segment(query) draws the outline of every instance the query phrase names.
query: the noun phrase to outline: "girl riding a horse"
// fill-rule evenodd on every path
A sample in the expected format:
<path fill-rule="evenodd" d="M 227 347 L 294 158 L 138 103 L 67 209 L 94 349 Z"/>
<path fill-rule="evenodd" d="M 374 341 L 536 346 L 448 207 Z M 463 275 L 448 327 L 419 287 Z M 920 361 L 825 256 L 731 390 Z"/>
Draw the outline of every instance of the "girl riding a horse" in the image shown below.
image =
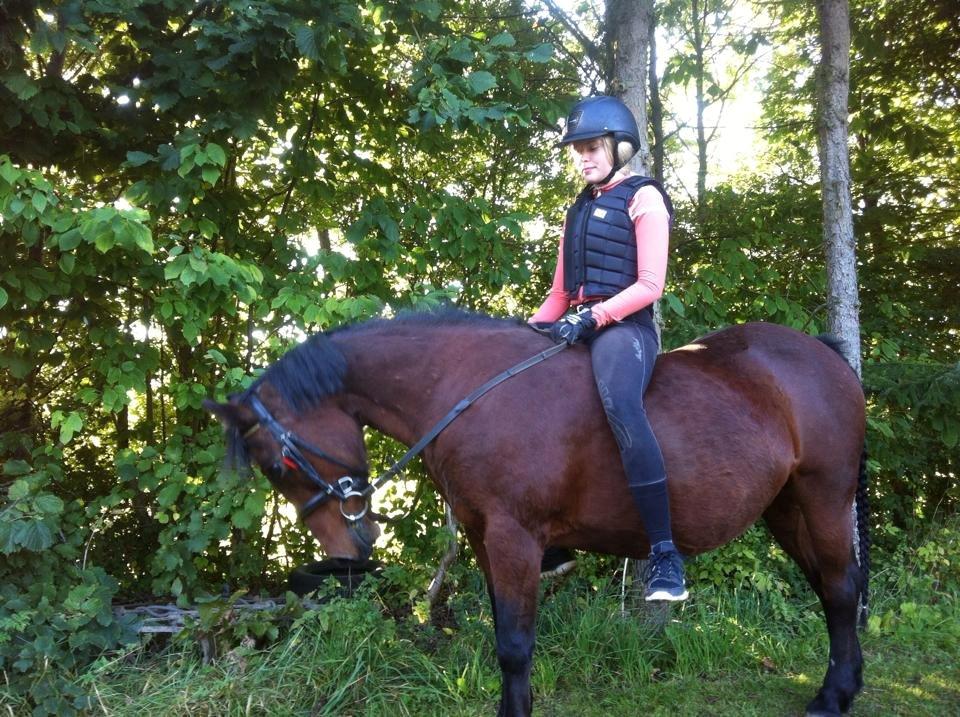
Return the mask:
<path fill-rule="evenodd" d="M 682 557 L 673 542 L 664 460 L 644 408 L 643 397 L 651 378 L 659 347 L 651 306 L 662 294 L 666 274 L 671 203 L 662 187 L 653 179 L 635 175 L 624 165 L 640 149 L 639 128 L 630 110 L 616 97 L 594 96 L 577 103 L 569 115 L 560 145 L 568 147 L 578 172 L 588 184 L 568 210 L 551 289 L 542 305 L 529 320 L 532 324 L 551 322 L 550 335 L 556 342 L 583 343 L 589 347 L 594 378 L 609 425 L 615 437 L 631 495 L 651 544 L 645 598 L 649 601 L 679 601 L 687 598 Z M 550 549 L 543 565 L 572 567 L 572 557 L 564 550 Z"/>

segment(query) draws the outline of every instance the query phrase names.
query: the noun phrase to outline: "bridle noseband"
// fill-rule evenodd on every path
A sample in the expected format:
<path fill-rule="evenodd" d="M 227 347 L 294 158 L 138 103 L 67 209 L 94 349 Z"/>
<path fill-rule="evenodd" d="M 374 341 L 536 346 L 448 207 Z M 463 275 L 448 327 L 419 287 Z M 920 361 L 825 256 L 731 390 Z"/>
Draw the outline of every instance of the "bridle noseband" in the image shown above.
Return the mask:
<path fill-rule="evenodd" d="M 281 460 L 284 466 L 299 470 L 303 476 L 322 490 L 299 509 L 298 516 L 302 521 L 332 496 L 340 500 L 340 512 L 350 524 L 358 522 L 368 513 L 370 506 L 369 497 L 383 484 L 393 478 L 445 428 L 479 398 L 501 383 L 567 348 L 567 342 L 561 342 L 509 368 L 483 384 L 458 403 L 393 465 L 372 483 L 368 478 L 368 472 L 365 468 L 357 469 L 331 456 L 321 449 L 307 442 L 282 426 L 262 403 L 256 393 L 249 395 L 249 402 L 259 421 L 244 433 L 243 438 L 247 438 L 262 427 L 266 427 L 281 447 Z M 343 468 L 350 474 L 340 478 L 334 483 L 326 482 L 305 457 L 300 449 Z M 348 513 L 344 507 L 347 500 L 353 497 L 364 498 L 364 507 L 357 513 Z"/>
<path fill-rule="evenodd" d="M 367 481 L 368 471 L 364 468 L 358 469 L 330 455 L 321 449 L 305 441 L 296 434 L 286 429 L 275 419 L 256 394 L 252 394 L 248 400 L 259 421 L 244 434 L 244 439 L 256 432 L 260 427 L 265 427 L 281 446 L 281 461 L 285 467 L 298 469 L 301 475 L 320 488 L 320 492 L 307 501 L 297 512 L 301 522 L 331 497 L 339 499 L 341 513 L 348 522 L 354 523 L 359 521 L 368 513 L 370 505 L 369 498 L 375 488 Z M 345 469 L 349 473 L 332 483 L 325 481 L 303 454 L 303 450 Z M 363 508 L 358 513 L 350 513 L 345 510 L 346 501 L 354 497 L 364 498 Z"/>

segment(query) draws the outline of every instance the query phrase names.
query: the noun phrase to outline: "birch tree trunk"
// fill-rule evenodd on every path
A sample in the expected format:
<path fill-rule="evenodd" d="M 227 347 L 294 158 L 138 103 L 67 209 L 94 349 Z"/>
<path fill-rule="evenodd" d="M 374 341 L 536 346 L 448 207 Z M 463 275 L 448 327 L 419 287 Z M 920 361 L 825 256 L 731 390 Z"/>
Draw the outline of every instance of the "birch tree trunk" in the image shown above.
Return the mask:
<path fill-rule="evenodd" d="M 653 23 L 653 0 L 607 0 L 605 22 L 610 63 L 610 75 L 607 79 L 608 94 L 619 96 L 636 117 L 640 131 L 641 148 L 628 165 L 633 171 L 647 176 L 651 176 L 651 157 L 647 133 L 648 124 L 646 87 L 649 47 L 649 30 Z"/>
<path fill-rule="evenodd" d="M 650 108 L 649 121 L 654 143 L 652 154 L 653 177 L 658 181 L 664 183 L 664 165 L 665 161 L 664 147 L 663 105 L 660 95 L 659 78 L 657 74 L 657 55 L 656 32 L 657 20 L 655 15 L 649 24 L 648 33 L 649 54 L 648 71 L 648 83 L 649 99 L 648 103 Z"/>
<path fill-rule="evenodd" d="M 705 219 L 705 207 L 707 164 L 707 142 L 705 124 L 705 113 L 707 105 L 705 90 L 705 52 L 704 27 L 706 23 L 706 7 L 701 7 L 699 0 L 692 0 L 691 7 L 694 57 L 696 70 L 695 75 L 697 150 L 698 165 L 697 180 L 697 209 L 698 221 L 702 225 Z"/>
<path fill-rule="evenodd" d="M 853 231 L 850 171 L 848 148 L 848 106 L 850 38 L 848 0 L 817 0 L 817 6 L 822 54 L 817 76 L 818 90 L 818 133 L 827 283 L 828 330 L 840 339 L 844 355 L 860 376 L 861 372 L 859 305 L 856 260 L 856 242 Z"/>

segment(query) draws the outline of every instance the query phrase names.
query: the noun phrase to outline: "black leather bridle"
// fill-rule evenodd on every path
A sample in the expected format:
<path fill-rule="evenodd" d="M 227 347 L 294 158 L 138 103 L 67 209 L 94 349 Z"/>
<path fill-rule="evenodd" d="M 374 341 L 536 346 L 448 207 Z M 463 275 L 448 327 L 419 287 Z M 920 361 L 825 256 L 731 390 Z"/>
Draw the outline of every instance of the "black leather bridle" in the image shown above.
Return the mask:
<path fill-rule="evenodd" d="M 374 490 L 367 480 L 368 471 L 364 468 L 356 468 L 338 459 L 283 427 L 272 415 L 256 394 L 252 394 L 249 399 L 249 403 L 259 421 L 244 434 L 245 439 L 264 426 L 281 446 L 281 460 L 284 468 L 293 468 L 299 471 L 302 476 L 320 488 L 319 492 L 304 504 L 298 511 L 299 518 L 303 520 L 331 497 L 339 498 L 341 514 L 350 522 L 357 522 L 365 516 L 369 509 L 368 497 Z M 323 479 L 304 455 L 303 450 L 345 469 L 349 473 L 331 484 Z M 354 497 L 364 498 L 363 509 L 356 513 L 348 513 L 345 508 L 346 501 Z"/>
<path fill-rule="evenodd" d="M 255 392 L 247 399 L 259 421 L 242 435 L 244 440 L 264 426 L 281 446 L 281 460 L 284 467 L 298 470 L 302 476 L 317 486 L 321 490 L 298 510 L 298 516 L 302 521 L 332 497 L 339 499 L 341 515 L 350 523 L 360 522 L 368 512 L 370 507 L 369 497 L 382 485 L 393 478 L 445 428 L 479 398 L 504 381 L 562 351 L 569 344 L 559 343 L 506 370 L 488 381 L 459 402 L 393 465 L 382 475 L 373 482 L 368 481 L 368 469 L 351 466 L 301 438 L 293 432 L 286 429 L 274 418 Z M 331 484 L 323 479 L 304 455 L 303 450 L 347 470 L 347 474 Z M 363 508 L 354 514 L 345 509 L 347 499 L 360 497 L 364 500 Z"/>

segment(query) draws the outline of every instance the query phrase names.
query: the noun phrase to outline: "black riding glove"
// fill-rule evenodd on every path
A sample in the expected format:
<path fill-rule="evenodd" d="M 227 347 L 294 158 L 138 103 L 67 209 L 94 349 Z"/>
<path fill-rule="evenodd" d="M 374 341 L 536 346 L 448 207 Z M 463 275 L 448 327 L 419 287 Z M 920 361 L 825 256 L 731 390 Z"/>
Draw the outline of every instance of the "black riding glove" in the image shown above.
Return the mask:
<path fill-rule="evenodd" d="M 574 313 L 568 314 L 553 324 L 550 330 L 550 337 L 555 343 L 566 342 L 569 346 L 592 336 L 597 326 L 597 322 L 589 309 L 581 313 Z"/>

